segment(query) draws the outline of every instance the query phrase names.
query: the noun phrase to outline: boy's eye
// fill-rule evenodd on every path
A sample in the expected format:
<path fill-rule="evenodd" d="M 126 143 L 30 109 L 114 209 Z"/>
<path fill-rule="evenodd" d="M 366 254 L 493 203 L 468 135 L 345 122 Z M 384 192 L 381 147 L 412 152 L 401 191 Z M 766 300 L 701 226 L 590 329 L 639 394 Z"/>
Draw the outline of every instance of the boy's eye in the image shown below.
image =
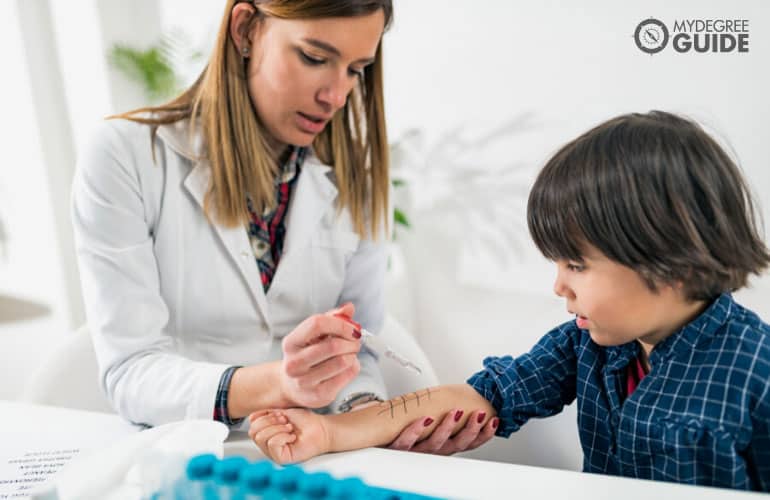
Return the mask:
<path fill-rule="evenodd" d="M 573 263 L 567 263 L 567 266 L 568 270 L 575 272 L 580 272 L 584 270 L 585 266 L 581 264 Z"/>

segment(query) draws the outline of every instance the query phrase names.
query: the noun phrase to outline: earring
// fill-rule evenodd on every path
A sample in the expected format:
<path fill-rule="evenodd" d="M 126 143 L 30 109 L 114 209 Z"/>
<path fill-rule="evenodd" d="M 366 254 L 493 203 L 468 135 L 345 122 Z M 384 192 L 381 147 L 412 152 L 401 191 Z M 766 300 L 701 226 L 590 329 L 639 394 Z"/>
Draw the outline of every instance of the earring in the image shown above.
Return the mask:
<path fill-rule="evenodd" d="M 250 53 L 250 50 L 248 46 L 244 46 L 241 51 L 243 56 L 246 57 L 248 57 Z"/>

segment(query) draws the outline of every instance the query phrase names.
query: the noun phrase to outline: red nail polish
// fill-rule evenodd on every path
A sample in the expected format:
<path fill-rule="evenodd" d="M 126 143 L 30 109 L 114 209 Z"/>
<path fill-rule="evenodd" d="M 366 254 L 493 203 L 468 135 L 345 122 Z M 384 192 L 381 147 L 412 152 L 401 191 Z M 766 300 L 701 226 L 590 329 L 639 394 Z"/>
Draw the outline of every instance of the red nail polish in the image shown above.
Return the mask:
<path fill-rule="evenodd" d="M 424 421 L 424 426 L 427 427 L 433 423 L 434 421 L 434 419 L 430 417 L 427 417 Z"/>
<path fill-rule="evenodd" d="M 497 417 L 493 419 L 492 426 L 493 429 L 497 429 L 497 428 L 499 424 L 499 417 L 498 419 Z"/>
<path fill-rule="evenodd" d="M 362 333 L 358 330 L 354 330 L 353 332 L 353 336 L 355 339 L 359 339 L 362 337 Z"/>
<path fill-rule="evenodd" d="M 486 412 L 480 412 L 477 416 L 477 423 L 482 423 L 486 416 Z"/>
<path fill-rule="evenodd" d="M 457 411 L 454 417 L 454 421 L 457 422 L 460 420 L 464 412 L 463 410 L 458 410 L 460 411 Z"/>

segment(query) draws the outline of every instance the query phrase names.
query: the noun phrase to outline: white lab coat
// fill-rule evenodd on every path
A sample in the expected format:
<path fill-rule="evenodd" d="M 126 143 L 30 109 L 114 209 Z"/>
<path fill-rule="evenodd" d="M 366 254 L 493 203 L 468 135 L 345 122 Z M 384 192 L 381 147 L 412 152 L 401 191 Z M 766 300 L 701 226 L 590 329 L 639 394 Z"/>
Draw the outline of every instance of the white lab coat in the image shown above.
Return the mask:
<path fill-rule="evenodd" d="M 269 291 L 265 295 L 245 227 L 227 228 L 208 222 L 202 207 L 210 176 L 208 161 L 200 158 L 201 138 L 189 138 L 186 121 L 159 127 L 153 160 L 149 126 L 113 119 L 102 124 L 88 147 L 82 152 L 73 184 L 73 223 L 88 324 L 93 336 L 102 387 L 115 409 L 130 421 L 156 425 L 183 419 L 211 418 L 220 377 L 228 366 L 256 364 L 281 358 L 281 339 L 308 316 L 328 310 L 348 301 L 356 305 L 355 319 L 371 331 L 378 332 L 384 323 L 384 275 L 388 261 L 385 239 L 362 239 L 354 232 L 349 211 L 336 212 L 336 189 L 332 170 L 310 154 L 306 157 L 288 209 L 284 251 Z M 385 388 L 375 358 L 367 351 L 360 352 L 361 374 L 341 391 L 331 408 L 353 392 L 370 391 L 384 398 Z"/>

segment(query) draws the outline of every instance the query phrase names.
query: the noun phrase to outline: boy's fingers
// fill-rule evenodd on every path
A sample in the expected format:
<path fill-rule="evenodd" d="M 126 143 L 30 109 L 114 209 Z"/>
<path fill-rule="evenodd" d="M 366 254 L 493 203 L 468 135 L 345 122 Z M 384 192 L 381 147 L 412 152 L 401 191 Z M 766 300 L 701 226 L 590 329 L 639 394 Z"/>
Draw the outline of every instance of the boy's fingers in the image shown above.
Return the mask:
<path fill-rule="evenodd" d="M 255 434 L 253 438 L 255 442 L 264 444 L 269 442 L 271 438 L 281 433 L 291 433 L 293 429 L 292 424 L 277 424 L 279 425 L 274 425 L 258 430 Z"/>
<path fill-rule="evenodd" d="M 250 424 L 248 434 L 254 440 L 257 434 L 264 429 L 288 423 L 287 418 L 281 414 L 269 412 L 269 413 L 256 417 Z"/>
<path fill-rule="evenodd" d="M 259 410 L 254 412 L 253 412 L 248 416 L 249 422 L 253 422 L 256 418 L 263 416 L 271 412 L 273 410 Z"/>
<path fill-rule="evenodd" d="M 297 438 L 296 434 L 287 432 L 279 433 L 272 436 L 266 443 L 269 451 L 269 455 L 276 461 L 280 463 L 285 463 L 293 461 L 290 447 L 288 445 L 294 442 Z"/>

